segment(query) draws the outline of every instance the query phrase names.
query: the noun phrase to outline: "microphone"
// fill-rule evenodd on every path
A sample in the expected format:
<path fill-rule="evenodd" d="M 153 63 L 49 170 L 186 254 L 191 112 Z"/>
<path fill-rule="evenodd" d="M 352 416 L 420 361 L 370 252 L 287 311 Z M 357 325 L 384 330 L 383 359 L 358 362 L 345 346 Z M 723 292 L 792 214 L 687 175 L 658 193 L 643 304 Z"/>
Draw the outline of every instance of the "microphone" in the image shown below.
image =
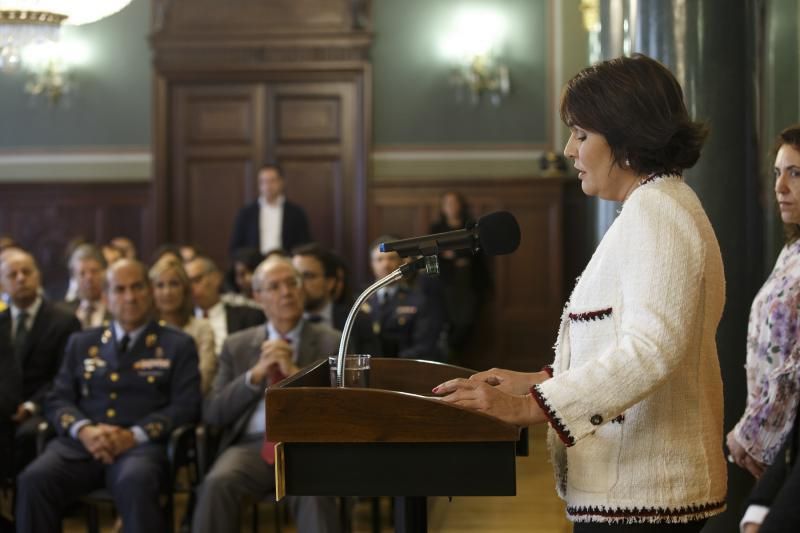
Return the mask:
<path fill-rule="evenodd" d="M 464 229 L 382 243 L 380 245 L 381 252 L 397 252 L 401 258 L 421 255 L 426 256 L 436 255 L 447 250 L 455 250 L 468 249 L 474 253 L 481 249 L 489 256 L 509 254 L 516 250 L 520 241 L 520 229 L 515 217 L 508 211 L 497 211 L 480 217 L 475 225 L 468 226 Z"/>

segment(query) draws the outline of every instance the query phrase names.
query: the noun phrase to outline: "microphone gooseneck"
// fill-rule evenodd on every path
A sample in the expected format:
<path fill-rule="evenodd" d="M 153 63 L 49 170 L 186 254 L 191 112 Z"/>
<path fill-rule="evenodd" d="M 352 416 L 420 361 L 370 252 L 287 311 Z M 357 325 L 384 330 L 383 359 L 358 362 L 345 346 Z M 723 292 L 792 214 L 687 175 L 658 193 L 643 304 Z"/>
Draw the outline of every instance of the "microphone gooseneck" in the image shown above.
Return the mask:
<path fill-rule="evenodd" d="M 498 211 L 482 216 L 474 225 L 469 225 L 463 229 L 383 243 L 379 246 L 382 252 L 396 252 L 400 257 L 423 256 L 432 256 L 448 250 L 470 250 L 474 253 L 481 249 L 488 255 L 502 255 L 511 253 L 517 249 L 520 241 L 520 229 L 515 217 L 508 211 Z"/>

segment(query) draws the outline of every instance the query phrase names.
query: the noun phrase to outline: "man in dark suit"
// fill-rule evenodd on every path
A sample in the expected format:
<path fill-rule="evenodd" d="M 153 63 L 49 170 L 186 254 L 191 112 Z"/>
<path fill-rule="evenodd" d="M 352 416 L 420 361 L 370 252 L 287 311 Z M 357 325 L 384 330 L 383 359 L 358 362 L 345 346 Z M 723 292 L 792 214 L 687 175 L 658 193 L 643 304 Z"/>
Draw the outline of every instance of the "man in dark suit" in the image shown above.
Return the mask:
<path fill-rule="evenodd" d="M 194 515 L 193 530 L 197 533 L 240 530 L 239 506 L 244 497 L 261 499 L 274 493 L 274 469 L 268 458 L 261 455 L 266 431 L 264 389 L 269 385 L 295 373 L 302 367 L 322 357 L 336 353 L 340 333 L 327 326 L 303 320 L 303 295 L 301 278 L 288 259 L 273 257 L 263 262 L 254 272 L 253 285 L 255 298 L 262 304 L 268 320 L 267 325 L 250 328 L 229 336 L 224 345 L 212 390 L 206 400 L 204 412 L 205 422 L 222 430 L 220 447 L 222 451 L 203 482 Z M 322 533 L 339 531 L 339 522 L 335 500 L 330 497 L 292 496 L 287 499 L 299 533 Z"/>
<path fill-rule="evenodd" d="M 106 304 L 104 294 L 104 287 L 107 264 L 101 250 L 91 244 L 82 244 L 71 254 L 69 262 L 71 277 L 77 285 L 77 298 L 73 300 L 59 303 L 59 305 L 76 316 L 84 329 L 102 326 L 110 321 L 111 317 Z"/>
<path fill-rule="evenodd" d="M 216 354 L 220 353 L 225 338 L 230 334 L 252 326 L 263 324 L 266 320 L 262 310 L 248 306 L 227 304 L 222 301 L 221 288 L 223 280 L 223 274 L 212 260 L 206 256 L 198 255 L 184 265 L 192 286 L 192 294 L 195 305 L 195 316 L 209 319 L 214 332 L 215 348 Z"/>
<path fill-rule="evenodd" d="M 35 436 L 46 394 L 59 367 L 67 340 L 73 332 L 80 330 L 80 324 L 75 316 L 43 299 L 41 295 L 41 277 L 34 258 L 23 250 L 15 250 L 5 255 L 0 271 L 3 281 L 3 286 L 9 295 L 10 307 L 0 314 L 0 329 L 5 337 L 10 339 L 17 365 L 21 370 L 22 402 L 17 405 L 12 419 L 16 426 L 14 450 L 14 470 L 18 471 L 33 458 L 35 451 Z"/>
<path fill-rule="evenodd" d="M 261 253 L 265 254 L 276 249 L 291 250 L 296 246 L 312 241 L 307 218 L 303 208 L 285 199 L 285 182 L 282 170 L 276 165 L 264 165 L 258 173 L 259 199 L 243 207 L 237 214 L 230 242 L 230 254 L 239 248 L 250 247 L 258 249 Z"/>
<path fill-rule="evenodd" d="M 331 253 L 316 244 L 312 243 L 293 249 L 291 261 L 302 277 L 305 296 L 305 309 L 304 318 L 312 322 L 320 322 L 342 331 L 351 308 L 348 304 L 332 302 L 333 289 L 337 281 L 337 263 Z M 358 312 L 354 321 L 348 346 L 348 353 L 381 355 L 381 348 L 378 338 L 373 332 L 369 316 L 363 312 Z"/>
<path fill-rule="evenodd" d="M 22 402 L 22 380 L 20 370 L 15 357 L 8 330 L 0 329 L 0 532 L 10 532 L 14 530 L 11 518 L 13 513 L 10 503 L 13 498 L 13 466 L 8 458 L 13 457 L 13 450 L 15 425 L 10 418 L 16 413 L 17 407 Z"/>
<path fill-rule="evenodd" d="M 413 281 L 399 281 L 381 289 L 367 300 L 361 308 L 371 316 L 373 329 L 380 339 L 382 356 L 443 361 L 444 355 L 440 348 L 445 314 L 441 289 L 436 280 L 419 274 Z M 383 278 L 401 266 L 403 261 L 396 252 L 382 253 L 379 247 L 380 242 L 395 240 L 391 237 L 384 237 L 377 240 L 370 249 L 371 266 L 376 279 Z"/>
<path fill-rule="evenodd" d="M 46 414 L 58 435 L 18 478 L 17 532 L 60 531 L 61 516 L 68 505 L 82 495 L 104 486 L 110 491 L 127 532 L 155 533 L 166 530 L 159 503 L 160 492 L 167 475 L 166 441 L 174 428 L 198 420 L 200 413 L 201 399 L 197 352 L 192 338 L 176 329 L 162 326 L 152 319 L 152 294 L 144 264 L 123 258 L 109 268 L 107 300 L 114 319 L 109 327 L 92 329 L 77 333 L 70 338 L 65 357 L 47 400 Z"/>
<path fill-rule="evenodd" d="M 800 450 L 800 417 L 795 413 L 794 427 L 774 461 L 764 472 L 759 479 L 748 500 L 748 507 L 740 527 L 744 533 L 776 533 L 790 531 L 800 531 L 800 506 L 798 506 L 798 495 L 800 495 L 800 466 L 798 466 L 798 454 Z"/>

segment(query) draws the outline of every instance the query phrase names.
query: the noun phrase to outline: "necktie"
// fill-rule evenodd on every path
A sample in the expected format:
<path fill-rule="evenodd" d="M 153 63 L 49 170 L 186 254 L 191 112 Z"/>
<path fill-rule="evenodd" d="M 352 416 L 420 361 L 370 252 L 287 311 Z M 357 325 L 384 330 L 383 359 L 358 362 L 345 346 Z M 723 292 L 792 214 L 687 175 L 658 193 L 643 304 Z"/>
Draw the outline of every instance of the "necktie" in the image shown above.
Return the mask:
<path fill-rule="evenodd" d="M 126 334 L 125 334 L 120 341 L 119 348 L 120 352 L 125 354 L 128 350 L 129 345 L 130 341 L 130 337 Z"/>
<path fill-rule="evenodd" d="M 319 323 L 323 321 L 322 317 L 318 314 L 310 314 L 308 317 L 308 321 L 312 323 Z"/>
<path fill-rule="evenodd" d="M 25 346 L 29 331 L 27 326 L 28 312 L 22 311 L 18 314 L 14 342 L 14 351 L 17 362 L 22 363 Z"/>
<path fill-rule="evenodd" d="M 207 309 L 203 309 L 205 310 L 202 310 L 202 317 L 208 319 L 209 317 L 209 313 Z"/>
<path fill-rule="evenodd" d="M 275 443 L 266 439 L 266 431 L 265 433 L 264 442 L 263 442 L 260 455 L 265 462 L 270 465 L 274 465 L 274 461 L 275 453 L 274 449 Z M 275 383 L 284 379 L 287 377 L 279 371 L 277 373 L 271 381 L 270 384 Z M 290 338 L 282 336 L 281 339 L 291 345 L 292 341 Z"/>

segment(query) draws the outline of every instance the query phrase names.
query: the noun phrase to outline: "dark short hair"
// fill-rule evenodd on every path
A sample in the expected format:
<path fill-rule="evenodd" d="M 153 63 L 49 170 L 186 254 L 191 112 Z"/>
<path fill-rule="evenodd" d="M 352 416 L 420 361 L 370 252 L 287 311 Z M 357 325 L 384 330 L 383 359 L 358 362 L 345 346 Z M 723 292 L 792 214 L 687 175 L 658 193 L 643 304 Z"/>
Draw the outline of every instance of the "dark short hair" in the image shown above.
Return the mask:
<path fill-rule="evenodd" d="M 335 278 L 337 275 L 337 262 L 329 251 L 317 243 L 308 243 L 295 247 L 292 251 L 292 256 L 307 256 L 315 258 L 323 267 L 324 275 L 327 278 Z"/>
<path fill-rule="evenodd" d="M 77 246 L 73 251 L 69 260 L 69 266 L 72 271 L 77 266 L 78 262 L 90 260 L 96 261 L 103 269 L 107 269 L 108 265 L 106 260 L 101 251 L 96 245 L 87 243 Z"/>
<path fill-rule="evenodd" d="M 237 248 L 233 253 L 232 260 L 232 264 L 240 263 L 246 267 L 249 271 L 253 272 L 256 268 L 265 258 L 258 249 L 250 247 Z"/>
<path fill-rule="evenodd" d="M 265 163 L 258 169 L 257 174 L 259 174 L 265 170 L 275 170 L 278 175 L 281 179 L 286 179 L 282 168 L 279 164 L 275 163 Z"/>
<path fill-rule="evenodd" d="M 800 124 L 796 124 L 786 128 L 780 132 L 776 139 L 772 154 L 772 160 L 774 161 L 780 148 L 785 145 L 793 147 L 796 151 L 800 152 Z M 800 226 L 793 224 L 784 224 L 784 231 L 786 243 L 791 243 L 800 238 Z"/>
<path fill-rule="evenodd" d="M 576 126 L 603 135 L 610 146 L 614 163 L 621 166 L 627 165 L 639 175 L 663 172 L 679 173 L 695 164 L 699 158 L 702 146 L 708 133 L 707 125 L 691 120 L 686 108 L 681 87 L 674 75 L 660 62 L 641 54 L 636 54 L 630 57 L 620 57 L 585 68 L 568 82 L 561 95 L 560 116 L 569 127 Z"/>

